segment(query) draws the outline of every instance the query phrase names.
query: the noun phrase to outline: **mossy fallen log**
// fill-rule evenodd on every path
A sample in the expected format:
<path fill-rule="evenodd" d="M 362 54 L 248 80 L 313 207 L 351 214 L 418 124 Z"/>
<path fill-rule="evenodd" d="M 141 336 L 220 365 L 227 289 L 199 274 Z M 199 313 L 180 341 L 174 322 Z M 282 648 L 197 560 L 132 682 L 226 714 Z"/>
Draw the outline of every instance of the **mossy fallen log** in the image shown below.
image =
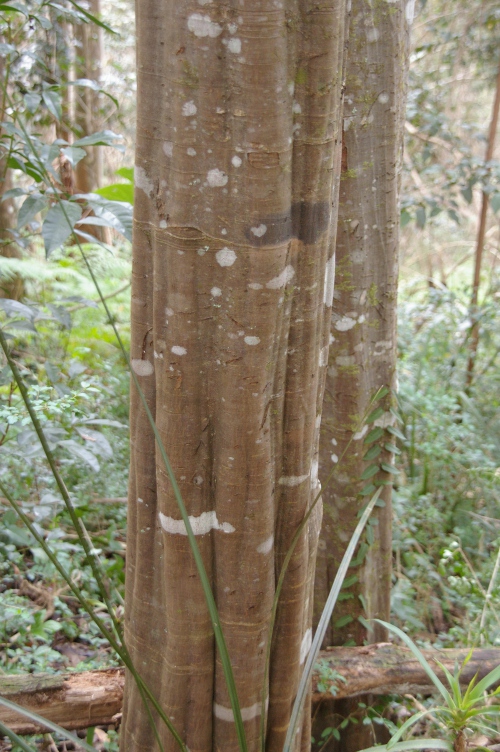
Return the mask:
<path fill-rule="evenodd" d="M 75 730 L 100 725 L 109 725 L 118 723 L 122 704 L 124 680 L 123 668 L 56 675 L 32 675 L 0 676 L 0 695 L 70 730 Z M 426 673 L 409 650 L 389 643 L 383 643 L 362 647 L 349 648 L 337 647 L 321 651 L 313 679 L 313 702 L 316 703 L 368 694 L 381 695 L 432 694 L 433 687 Z M 461 676 L 461 682 L 465 685 L 477 674 L 479 680 L 500 663 L 500 648 L 475 649 Z M 445 679 L 434 659 L 438 660 L 452 673 L 456 663 L 461 664 L 468 654 L 468 649 L 423 650 L 425 656 L 440 678 Z M 0 721 L 19 734 L 36 733 L 45 729 L 15 712 L 0 705 Z"/>

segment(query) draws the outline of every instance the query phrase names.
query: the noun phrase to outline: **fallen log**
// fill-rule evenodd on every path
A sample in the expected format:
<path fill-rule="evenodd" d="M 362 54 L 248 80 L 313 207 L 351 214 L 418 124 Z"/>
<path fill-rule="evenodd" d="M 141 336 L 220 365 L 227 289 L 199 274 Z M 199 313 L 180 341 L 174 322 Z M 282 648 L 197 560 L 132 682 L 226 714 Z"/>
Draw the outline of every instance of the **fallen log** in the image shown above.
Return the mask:
<path fill-rule="evenodd" d="M 70 730 L 75 730 L 100 725 L 110 725 L 117 722 L 117 716 L 121 711 L 124 681 L 123 668 L 58 675 L 22 675 L 0 676 L 0 695 Z M 405 648 L 388 643 L 382 643 L 361 647 L 333 647 L 320 653 L 313 678 L 313 703 L 368 694 L 380 695 L 432 694 L 434 688 L 427 675 L 411 652 Z M 476 673 L 479 680 L 500 663 L 500 648 L 476 649 L 461 675 L 461 683 L 466 686 Z M 468 649 L 448 649 L 444 650 L 427 650 L 422 652 L 443 681 L 443 673 L 433 659 L 439 660 L 452 673 L 456 662 L 460 665 L 468 654 Z M 0 705 L 0 721 L 19 734 L 35 733 L 46 729 L 14 711 Z"/>

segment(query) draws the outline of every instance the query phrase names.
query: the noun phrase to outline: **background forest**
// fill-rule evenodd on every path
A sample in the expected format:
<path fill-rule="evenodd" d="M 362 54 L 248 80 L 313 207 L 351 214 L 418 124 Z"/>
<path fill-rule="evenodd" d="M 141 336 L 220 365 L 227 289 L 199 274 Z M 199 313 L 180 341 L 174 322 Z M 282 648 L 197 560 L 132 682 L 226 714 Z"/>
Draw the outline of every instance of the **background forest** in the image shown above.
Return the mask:
<path fill-rule="evenodd" d="M 392 622 L 406 630 L 420 647 L 500 646 L 500 223 L 500 165 L 494 147 L 500 85 L 498 50 L 500 8 L 491 0 L 417 0 L 413 25 L 401 209 L 402 240 L 400 256 L 398 402 L 399 434 L 394 493 Z M 128 455 L 128 370 L 85 263 L 63 220 L 68 212 L 127 349 L 130 311 L 131 229 L 135 102 L 133 4 L 127 0 L 93 0 L 87 10 L 103 19 L 99 28 L 72 2 L 0 2 L 1 156 L 0 253 L 0 322 L 67 487 L 77 518 L 84 517 L 93 550 L 103 562 L 117 616 L 123 615 L 123 596 Z M 77 670 L 119 665 L 119 659 L 58 574 L 47 553 L 2 496 L 6 487 L 104 621 L 109 619 L 85 552 L 80 544 L 4 355 L 0 359 L 0 671 L 7 674 Z M 76 202 L 55 204 L 37 189 L 42 178 L 87 201 L 84 215 Z M 117 733 L 111 730 L 93 739 L 102 749 L 115 750 Z M 393 703 L 393 718 L 405 718 L 400 704 Z M 474 287 L 474 269 L 481 283 Z"/>

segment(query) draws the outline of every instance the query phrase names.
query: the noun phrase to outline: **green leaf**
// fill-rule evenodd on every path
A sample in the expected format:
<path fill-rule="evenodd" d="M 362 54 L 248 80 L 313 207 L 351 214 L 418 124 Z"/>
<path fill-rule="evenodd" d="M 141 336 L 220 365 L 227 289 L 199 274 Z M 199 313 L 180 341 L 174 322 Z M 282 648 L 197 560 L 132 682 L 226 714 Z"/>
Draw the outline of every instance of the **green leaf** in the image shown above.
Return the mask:
<path fill-rule="evenodd" d="M 44 241 L 46 254 L 48 256 L 56 249 L 60 247 L 72 234 L 75 223 L 80 219 L 82 211 L 80 205 L 69 201 L 63 200 L 51 208 L 48 213 L 43 224 L 42 233 Z"/>
<path fill-rule="evenodd" d="M 385 430 L 397 438 L 406 443 L 406 438 L 402 432 L 396 427 L 392 426 L 387 426 Z"/>
<path fill-rule="evenodd" d="M 416 210 L 416 223 L 418 228 L 422 229 L 425 227 L 426 221 L 426 211 L 424 207 L 418 207 Z"/>
<path fill-rule="evenodd" d="M 398 447 L 391 443 L 387 443 L 383 445 L 385 449 L 392 454 L 399 455 L 401 454 L 401 450 Z"/>
<path fill-rule="evenodd" d="M 364 462 L 365 461 L 370 461 L 375 458 L 380 454 L 382 450 L 380 446 L 378 445 L 374 445 L 367 451 L 363 457 Z"/>
<path fill-rule="evenodd" d="M 384 430 L 380 427 L 376 427 L 369 432 L 365 438 L 363 443 L 368 444 L 378 440 L 384 435 Z"/>
<path fill-rule="evenodd" d="M 120 148 L 120 146 L 117 142 L 123 141 L 123 136 L 116 134 L 110 130 L 105 130 L 81 138 L 73 142 L 73 146 L 84 146 L 99 145 L 112 146 L 116 148 Z"/>
<path fill-rule="evenodd" d="M 133 205 L 134 199 L 134 188 L 132 184 L 122 183 L 115 183 L 96 190 L 95 192 L 99 195 L 114 201 L 126 202 Z"/>
<path fill-rule="evenodd" d="M 59 93 L 52 89 L 47 88 L 42 91 L 42 99 L 46 106 L 49 111 L 57 121 L 61 120 L 62 116 L 62 112 L 61 97 Z"/>
<path fill-rule="evenodd" d="M 463 197 L 468 204 L 471 204 L 473 197 L 472 188 L 469 184 L 468 186 L 462 189 L 461 193 Z"/>
<path fill-rule="evenodd" d="M 426 739 L 417 738 L 398 743 L 391 747 L 392 752 L 409 752 L 412 750 L 444 750 L 447 752 L 452 752 L 453 748 L 451 744 L 445 740 L 432 738 Z M 362 752 L 387 752 L 388 749 L 388 745 L 378 745 L 359 751 Z"/>
<path fill-rule="evenodd" d="M 122 167 L 115 171 L 115 174 L 128 180 L 133 184 L 134 182 L 134 168 L 126 167 Z"/>
<path fill-rule="evenodd" d="M 354 621 L 353 617 L 349 615 L 345 615 L 337 620 L 334 624 L 335 629 L 339 629 Z"/>
<path fill-rule="evenodd" d="M 381 463 L 381 469 L 386 472 L 395 475 L 400 474 L 400 470 L 394 466 L 390 464 L 386 463 Z"/>
<path fill-rule="evenodd" d="M 378 465 L 374 464 L 366 468 L 360 476 L 362 480 L 367 480 L 371 478 L 377 473 L 378 473 L 380 469 Z"/>
<path fill-rule="evenodd" d="M 494 684 L 498 683 L 500 680 L 500 665 L 499 665 L 489 673 L 480 681 L 477 684 L 469 695 L 469 698 L 472 700 L 479 698 Z"/>
<path fill-rule="evenodd" d="M 383 408 L 379 406 L 374 410 L 370 413 L 366 419 L 366 423 L 369 424 L 373 422 L 384 414 L 384 412 L 385 412 Z"/>
<path fill-rule="evenodd" d="M 490 198 L 490 204 L 493 212 L 496 213 L 500 210 L 500 193 L 494 193 Z"/>
<path fill-rule="evenodd" d="M 25 105 L 27 110 L 32 114 L 34 114 L 38 108 L 40 104 L 42 98 L 38 93 L 32 92 L 27 92 L 24 96 Z"/>
<path fill-rule="evenodd" d="M 47 199 L 39 194 L 36 195 L 28 196 L 23 203 L 19 211 L 17 228 L 20 229 L 33 220 L 33 218 L 47 206 Z"/>
<path fill-rule="evenodd" d="M 75 146 L 69 146 L 61 149 L 62 154 L 66 157 L 72 166 L 74 167 L 83 159 L 87 156 L 87 152 L 83 149 Z"/>
<path fill-rule="evenodd" d="M 423 710 L 418 712 L 414 714 L 404 722 L 400 728 L 395 733 L 387 744 L 387 750 L 388 752 L 395 747 L 399 739 L 405 734 L 408 729 L 422 718 L 434 712 L 434 708 Z"/>
<path fill-rule="evenodd" d="M 361 490 L 359 495 L 362 496 L 366 496 L 370 495 L 376 490 L 376 486 L 373 484 L 368 484 Z"/>

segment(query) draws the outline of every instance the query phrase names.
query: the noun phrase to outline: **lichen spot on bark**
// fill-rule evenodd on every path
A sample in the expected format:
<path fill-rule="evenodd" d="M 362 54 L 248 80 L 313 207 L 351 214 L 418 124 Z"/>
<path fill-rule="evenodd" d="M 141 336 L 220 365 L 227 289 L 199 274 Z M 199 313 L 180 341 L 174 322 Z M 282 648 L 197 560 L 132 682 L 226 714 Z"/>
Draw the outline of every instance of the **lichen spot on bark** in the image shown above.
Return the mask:
<path fill-rule="evenodd" d="M 293 278 L 295 274 L 295 270 L 291 265 L 287 265 L 283 271 L 277 276 L 273 278 L 266 283 L 266 287 L 269 289 L 279 289 L 285 286 Z"/>
<path fill-rule="evenodd" d="M 259 224 L 261 225 L 255 227 L 251 227 L 251 231 L 253 235 L 257 237 L 261 237 L 265 234 L 267 230 L 267 226 L 264 224 Z"/>
<path fill-rule="evenodd" d="M 214 510 L 209 512 L 204 512 L 198 516 L 189 516 L 189 521 L 194 535 L 204 535 L 212 530 L 218 530 L 227 533 L 231 533 L 236 530 L 230 523 L 226 522 L 220 523 Z M 177 520 L 165 515 L 159 511 L 159 518 L 161 526 L 165 531 L 171 534 L 187 535 L 187 531 L 186 526 L 183 520 Z"/>
<path fill-rule="evenodd" d="M 214 703 L 214 715 L 220 720 L 234 723 L 234 715 L 232 709 L 223 706 L 216 703 Z M 259 702 L 251 706 L 245 708 L 241 708 L 241 716 L 243 721 L 249 721 L 261 714 L 261 703 Z"/>
<path fill-rule="evenodd" d="M 188 19 L 188 28 L 196 37 L 207 37 L 214 38 L 220 35 L 222 28 L 219 24 L 211 20 L 210 16 L 197 13 L 193 13 Z"/>
<path fill-rule="evenodd" d="M 271 552 L 273 546 L 274 540 L 274 536 L 272 533 L 265 541 L 258 546 L 257 547 L 257 552 L 263 554 L 267 554 Z"/>
<path fill-rule="evenodd" d="M 312 630 L 310 627 L 305 633 L 302 640 L 300 650 L 300 665 L 302 665 L 306 659 L 310 650 L 312 642 Z"/>
<path fill-rule="evenodd" d="M 183 356 L 187 354 L 187 350 L 183 347 L 178 345 L 174 345 L 171 349 L 172 353 L 179 356 Z"/>
<path fill-rule="evenodd" d="M 148 376 L 152 374 L 154 370 L 153 364 L 147 360 L 139 359 L 132 359 L 131 364 L 132 368 L 137 375 L 142 376 Z"/>
<path fill-rule="evenodd" d="M 228 177 L 226 173 L 218 168 L 215 168 L 208 171 L 207 176 L 207 182 L 210 187 L 222 187 L 226 185 L 228 181 Z"/>
<path fill-rule="evenodd" d="M 228 267 L 233 265 L 237 258 L 235 251 L 226 247 L 224 247 L 218 251 L 215 255 L 218 263 L 221 267 Z"/>
<path fill-rule="evenodd" d="M 308 479 L 311 473 L 306 473 L 308 474 L 297 476 L 281 476 L 278 482 L 280 485 L 292 487 L 299 485 Z"/>
<path fill-rule="evenodd" d="M 256 336 L 244 336 L 244 341 L 247 345 L 251 346 L 255 346 L 259 344 L 260 342 L 260 338 Z"/>
<path fill-rule="evenodd" d="M 217 287 L 213 287 L 210 292 L 211 292 L 212 297 L 214 297 L 214 298 L 222 296 L 222 291 L 221 289 Z"/>
<path fill-rule="evenodd" d="M 332 255 L 326 265 L 325 273 L 324 288 L 324 303 L 327 307 L 331 307 L 333 300 L 334 289 L 335 273 L 335 255 Z"/>

